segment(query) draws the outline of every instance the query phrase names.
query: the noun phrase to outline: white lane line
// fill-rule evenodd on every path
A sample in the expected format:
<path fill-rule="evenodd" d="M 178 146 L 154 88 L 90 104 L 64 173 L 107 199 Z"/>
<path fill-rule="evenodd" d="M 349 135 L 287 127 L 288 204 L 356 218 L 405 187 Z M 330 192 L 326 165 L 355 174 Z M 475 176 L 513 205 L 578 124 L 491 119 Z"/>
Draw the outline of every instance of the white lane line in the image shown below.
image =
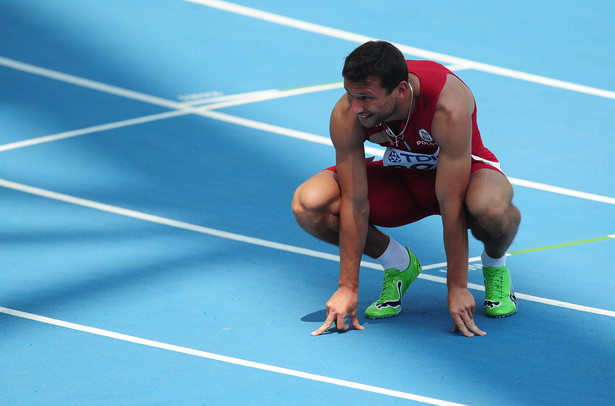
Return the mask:
<path fill-rule="evenodd" d="M 572 83 L 486 64 L 465 59 L 412 47 L 402 44 L 394 44 L 404 53 L 418 57 L 471 68 L 481 71 L 544 85 L 607 98 L 615 99 L 615 92 Z M 219 0 L 184 0 L 190 2 L 273 23 L 348 41 L 360 44 L 375 38 L 328 27 L 299 20 Z"/>
<path fill-rule="evenodd" d="M 0 152 L 26 147 L 73 137 L 105 131 L 160 120 L 166 119 L 183 115 L 192 114 L 187 111 L 174 110 L 168 112 L 140 117 L 99 125 L 89 127 L 81 129 L 68 131 L 11 143 L 0 145 Z"/>
<path fill-rule="evenodd" d="M 251 237 L 196 225 L 119 207 L 55 192 L 14 182 L 0 178 L 0 187 L 3 187 L 46 198 L 119 215 L 149 222 L 163 225 L 209 235 L 226 239 L 274 249 L 334 261 L 339 261 L 339 256 L 270 241 Z"/>
<path fill-rule="evenodd" d="M 178 102 L 118 87 L 45 68 L 25 63 L 0 56 L 0 65 L 24 72 L 94 90 L 154 105 L 195 114 L 200 114 L 198 105 L 202 105 L 200 109 L 210 110 L 242 104 L 269 100 L 277 98 L 287 97 L 335 89 L 344 87 L 342 82 L 314 85 L 282 90 L 272 89 L 224 96 L 203 100 L 198 100 L 187 102 Z"/>
<path fill-rule="evenodd" d="M 615 198 L 608 197 L 594 194 L 587 193 L 545 184 L 524 180 L 512 178 L 509 178 L 510 182 L 516 185 L 540 190 L 553 193 L 559 194 L 605 203 L 611 204 L 615 204 Z"/>
<path fill-rule="evenodd" d="M 297 88 L 279 90 L 273 89 L 219 97 L 214 99 L 195 101 L 189 103 L 191 106 L 202 105 L 201 108 L 208 110 L 212 110 L 232 106 L 281 98 L 306 94 L 343 88 L 343 82 L 338 82 L 334 83 L 299 87 Z"/>
<path fill-rule="evenodd" d="M 106 93 L 171 109 L 176 111 L 162 113 L 105 124 L 35 138 L 17 142 L 0 145 L 0 152 L 87 134 L 158 120 L 189 114 L 193 114 L 213 118 L 211 114 L 205 113 L 209 110 L 249 103 L 334 89 L 343 87 L 341 82 L 303 87 L 294 89 L 280 90 L 274 89 L 220 97 L 203 106 L 194 106 L 198 103 L 180 103 L 98 82 L 5 58 L 0 56 L 0 65 L 25 72 Z"/>
<path fill-rule="evenodd" d="M 329 137 L 325 137 L 301 131 L 286 128 L 275 125 L 260 122 L 215 111 L 209 111 L 201 110 L 200 115 L 213 119 L 266 132 L 299 139 L 306 141 L 332 146 L 332 143 Z"/>
<path fill-rule="evenodd" d="M 236 241 L 292 253 L 339 262 L 339 255 L 335 255 L 285 244 L 223 231 L 136 211 L 76 197 L 22 184 L 0 178 L 0 186 L 10 189 L 46 198 L 123 216 L 163 225 Z M 607 310 L 578 305 L 529 295 L 518 294 L 518 297 L 549 305 L 567 308 L 611 317 L 615 317 L 615 312 Z M 446 284 L 446 278 L 434 275 L 420 274 L 420 278 L 431 281 Z M 362 261 L 360 266 L 374 269 L 383 270 L 378 264 Z M 469 283 L 467 287 L 484 292 L 484 286 Z M 442 267 L 445 263 L 427 265 L 423 267 L 424 270 Z M 479 258 L 471 258 L 470 261 L 475 261 Z"/>
<path fill-rule="evenodd" d="M 615 317 L 615 311 L 611 311 L 592 307 L 565 302 L 536 296 L 522 293 L 515 292 L 517 299 L 520 299 L 557 307 L 589 313 L 611 317 Z"/>
<path fill-rule="evenodd" d="M 56 71 L 28 64 L 0 56 L 0 65 L 25 72 L 60 81 L 118 96 L 151 104 L 177 110 L 185 110 L 190 108 L 181 103 L 172 101 L 158 97 L 122 88 Z"/>
<path fill-rule="evenodd" d="M 12 316 L 95 335 L 174 352 L 245 367 L 299 378 L 378 394 L 393 397 L 411 400 L 427 404 L 441 406 L 462 406 L 461 404 L 424 396 L 374 386 L 315 374 L 237 358 L 165 343 L 92 327 L 69 322 L 29 313 L 0 306 L 0 312 Z"/>

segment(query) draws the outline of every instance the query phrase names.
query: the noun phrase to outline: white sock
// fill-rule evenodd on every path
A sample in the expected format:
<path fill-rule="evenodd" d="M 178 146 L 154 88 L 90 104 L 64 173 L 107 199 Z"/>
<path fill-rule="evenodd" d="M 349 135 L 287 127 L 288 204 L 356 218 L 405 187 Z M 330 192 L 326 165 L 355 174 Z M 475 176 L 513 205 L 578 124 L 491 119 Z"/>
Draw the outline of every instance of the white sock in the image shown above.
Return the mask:
<path fill-rule="evenodd" d="M 481 256 L 483 267 L 493 267 L 498 268 L 506 265 L 506 255 L 505 255 L 500 258 L 496 258 L 496 259 L 489 257 L 485 251 L 483 249 L 483 252 Z"/>
<path fill-rule="evenodd" d="M 375 259 L 383 266 L 384 270 L 394 268 L 398 270 L 403 271 L 408 268 L 410 262 L 410 258 L 408 252 L 405 247 L 404 247 L 392 238 L 390 238 L 389 244 L 385 251 L 381 256 Z"/>

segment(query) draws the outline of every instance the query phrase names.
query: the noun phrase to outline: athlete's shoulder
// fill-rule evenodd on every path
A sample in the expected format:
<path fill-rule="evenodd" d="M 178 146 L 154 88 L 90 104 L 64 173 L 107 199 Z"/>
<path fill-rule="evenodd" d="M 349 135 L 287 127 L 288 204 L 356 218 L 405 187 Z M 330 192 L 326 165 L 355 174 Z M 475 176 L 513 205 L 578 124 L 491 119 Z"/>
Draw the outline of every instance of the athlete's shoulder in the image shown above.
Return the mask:
<path fill-rule="evenodd" d="M 454 74 L 448 75 L 439 95 L 436 107 L 437 110 L 451 113 L 472 115 L 475 107 L 475 103 L 473 95 L 470 89 Z"/>
<path fill-rule="evenodd" d="M 345 96 L 342 96 L 335 105 L 331 113 L 329 129 L 332 142 L 336 148 L 340 147 L 344 145 L 348 146 L 352 144 L 362 144 L 365 140 L 362 127 L 357 119 L 356 115 L 352 114 L 350 105 L 347 101 Z"/>
<path fill-rule="evenodd" d="M 351 107 L 347 100 L 346 94 L 344 94 L 336 103 L 333 108 L 331 114 L 331 122 L 336 124 L 351 121 L 356 118 L 351 112 Z"/>
<path fill-rule="evenodd" d="M 419 72 L 423 71 L 428 72 L 450 72 L 450 70 L 443 65 L 437 62 L 429 60 L 405 60 L 408 67 L 408 72 Z"/>

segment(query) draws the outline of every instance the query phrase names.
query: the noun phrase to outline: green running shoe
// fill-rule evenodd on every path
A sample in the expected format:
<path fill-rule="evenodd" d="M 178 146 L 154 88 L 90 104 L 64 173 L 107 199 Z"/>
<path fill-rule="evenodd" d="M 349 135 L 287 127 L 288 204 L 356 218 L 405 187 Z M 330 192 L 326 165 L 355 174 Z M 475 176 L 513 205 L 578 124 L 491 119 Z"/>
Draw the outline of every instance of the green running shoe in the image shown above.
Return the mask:
<path fill-rule="evenodd" d="M 510 278 L 509 271 L 507 266 L 503 266 L 498 268 L 492 267 L 483 267 L 483 273 L 485 288 L 485 294 L 484 311 L 487 316 L 498 318 L 506 317 L 514 314 L 517 310 L 517 301 Z"/>
<path fill-rule="evenodd" d="M 421 271 L 421 265 L 417 257 L 406 247 L 410 257 L 410 262 L 408 268 L 402 271 L 392 268 L 384 271 L 384 280 L 382 292 L 379 299 L 368 307 L 365 312 L 366 317 L 372 319 L 384 318 L 397 316 L 401 311 L 402 298 L 409 287 Z"/>

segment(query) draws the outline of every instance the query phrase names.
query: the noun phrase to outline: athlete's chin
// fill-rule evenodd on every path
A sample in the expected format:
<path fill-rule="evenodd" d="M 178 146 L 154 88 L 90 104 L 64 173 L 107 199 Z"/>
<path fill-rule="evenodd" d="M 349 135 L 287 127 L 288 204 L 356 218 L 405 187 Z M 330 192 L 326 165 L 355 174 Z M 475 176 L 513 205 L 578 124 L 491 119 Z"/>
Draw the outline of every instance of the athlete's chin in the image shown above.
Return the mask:
<path fill-rule="evenodd" d="M 376 117 L 372 114 L 370 114 L 365 116 L 359 115 L 357 115 L 359 122 L 363 128 L 371 128 L 376 126 L 380 123 L 378 123 Z"/>

